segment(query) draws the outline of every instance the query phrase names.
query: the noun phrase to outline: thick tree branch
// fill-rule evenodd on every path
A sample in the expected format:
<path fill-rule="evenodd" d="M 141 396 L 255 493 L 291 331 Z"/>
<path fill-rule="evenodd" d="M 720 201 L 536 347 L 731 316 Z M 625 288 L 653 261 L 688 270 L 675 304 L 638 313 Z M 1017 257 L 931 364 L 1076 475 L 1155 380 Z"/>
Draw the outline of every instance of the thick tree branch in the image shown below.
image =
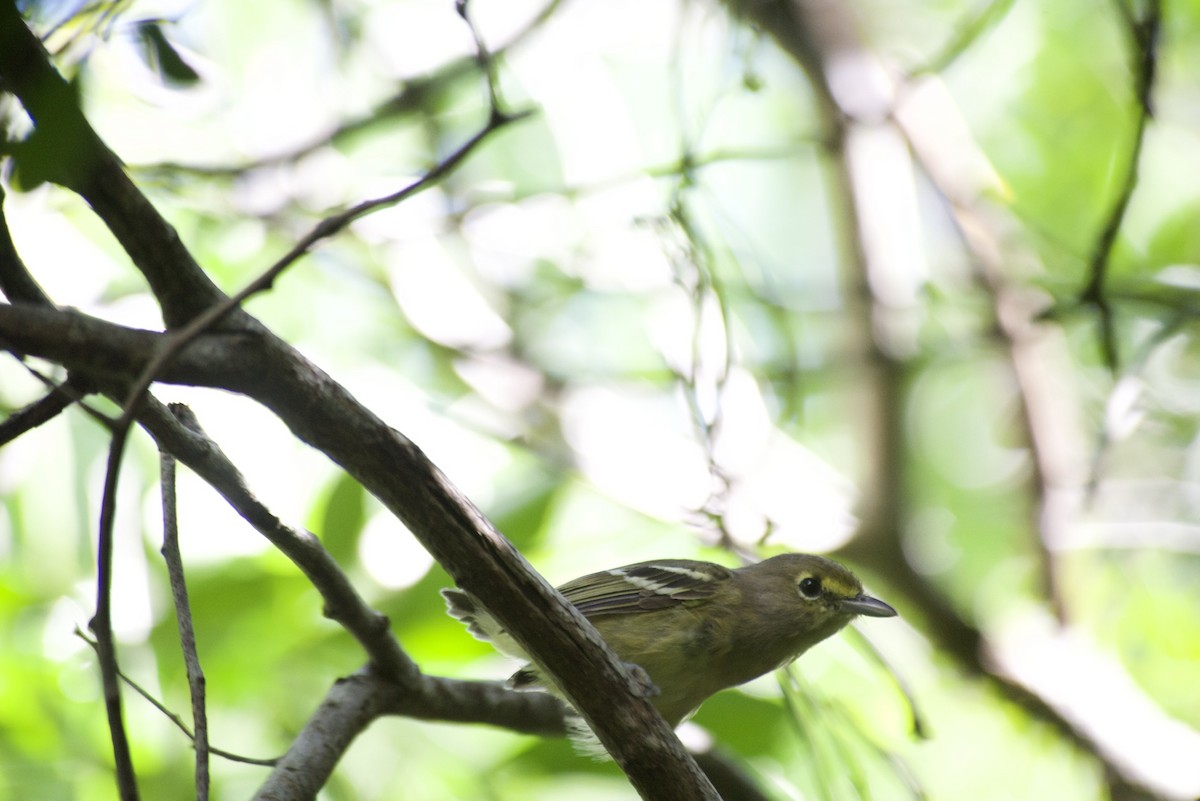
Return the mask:
<path fill-rule="evenodd" d="M 587 621 L 548 585 L 410 440 L 386 425 L 335 382 L 237 308 L 224 320 L 245 332 L 236 351 L 205 337 L 216 362 L 190 376 L 176 361 L 164 369 L 163 379 L 223 387 L 251 396 L 274 411 L 299 438 L 321 450 L 342 466 L 399 517 L 463 588 L 478 596 L 526 649 L 554 676 L 643 796 L 667 800 L 716 798 L 716 793 L 632 677 Z M 84 196 L 117 237 L 158 297 L 168 327 L 179 327 L 225 299 L 193 261 L 175 233 L 125 175 L 117 159 L 91 129 L 36 37 L 28 30 L 11 1 L 0 3 L 0 82 L 20 98 L 35 123 L 38 134 L 68 147 L 77 156 L 55 178 Z M 106 373 L 136 361 L 135 373 L 151 365 L 145 346 L 164 347 L 141 332 L 127 332 L 118 349 L 75 340 L 71 347 L 44 346 L 75 362 L 81 348 L 104 351 L 113 360 L 99 368 Z M 181 359 L 198 344 L 184 345 Z M 10 325 L 16 310 L 4 308 Z M 27 343 L 40 339 L 21 332 Z"/>
<path fill-rule="evenodd" d="M 461 586 L 481 598 L 523 645 L 553 674 L 643 795 L 664 800 L 715 798 L 715 792 L 641 690 L 591 626 L 530 568 L 517 551 L 408 439 L 385 424 L 333 380 L 271 334 L 208 334 L 188 344 L 165 369 L 162 381 L 219 387 L 252 396 L 276 413 L 297 436 L 333 458 L 399 516 Z M 76 313 L 30 307 L 0 306 L 0 337 L 10 338 L 23 350 L 86 371 L 94 365 L 102 378 L 128 379 L 152 359 L 165 335 L 127 329 Z M 177 447 L 166 446 L 184 462 L 192 464 Z"/>
<path fill-rule="evenodd" d="M 512 730 L 548 736 L 561 736 L 564 732 L 562 703 L 546 693 L 518 693 L 493 683 L 470 682 L 424 677 L 414 686 L 402 688 L 368 669 L 335 683 L 255 797 L 256 801 L 278 801 L 313 798 L 326 781 L 342 755 L 358 735 L 377 718 L 386 714 L 398 714 L 430 720 L 498 725 Z"/>
<path fill-rule="evenodd" d="M 96 378 L 126 382 L 132 380 L 167 341 L 167 335 L 147 330 L 128 328 L 77 312 L 61 310 L 53 306 L 21 305 L 0 305 L 0 333 L 5 348 L 21 353 L 33 354 Z M 253 371 L 249 364 L 237 369 L 237 362 L 224 355 L 253 340 L 250 335 L 211 333 L 191 343 L 165 368 L 163 378 L 170 382 L 173 376 L 191 376 L 196 384 L 216 387 L 230 368 L 242 373 Z"/>
<path fill-rule="evenodd" d="M 662 799 L 716 797 L 713 790 L 667 726 L 610 650 L 576 610 L 567 605 L 408 439 L 388 427 L 318 369 L 269 334 L 250 324 L 238 350 L 217 347 L 212 337 L 186 344 L 176 359 L 162 368 L 160 378 L 245 392 L 275 411 L 301 439 L 330 455 L 401 518 L 462 587 L 480 597 L 528 650 L 555 676 L 640 791 Z M 113 337 L 94 335 L 105 325 L 78 317 L 56 337 L 46 337 L 47 330 L 20 326 L 18 347 L 42 343 L 42 355 L 114 374 L 144 371 L 163 341 L 150 332 L 112 331 Z M 26 89 L 18 93 L 40 126 L 50 112 L 68 100 L 66 86 L 49 65 L 45 53 L 11 7 L 5 6 L 6 37 L 24 47 L 24 58 L 36 61 L 43 81 L 56 88 L 55 101 L 39 108 L 35 82 L 12 82 Z M 102 168 L 115 161 L 72 104 L 62 129 L 93 151 Z M 161 268 L 137 258 L 138 243 L 123 242 L 161 300 L 168 291 Z M 19 309 L 1 309 L 11 331 Z M 184 315 L 167 315 L 168 304 L 163 305 L 168 324 L 185 323 Z M 147 203 L 131 217 L 157 215 Z M 85 194 L 90 181 L 71 176 Z M 14 65 L 0 60 L 0 78 Z M 157 236 L 169 243 L 173 238 L 158 228 Z M 194 263 L 179 266 L 186 276 Z"/>
<path fill-rule="evenodd" d="M 138 420 L 155 438 L 162 450 L 171 452 L 205 479 L 250 523 L 296 564 L 324 597 L 326 615 L 338 622 L 360 642 L 372 661 L 359 675 L 338 683 L 305 728 L 309 733 L 279 763 L 276 771 L 263 789 L 264 797 L 285 790 L 315 794 L 359 731 L 379 715 L 394 714 L 424 719 L 457 722 L 483 722 L 520 732 L 558 736 L 564 732 L 562 701 L 543 693 L 516 693 L 496 683 L 467 682 L 424 676 L 400 647 L 385 620 L 358 595 L 342 571 L 313 535 L 286 527 L 250 493 L 235 466 L 203 432 L 187 407 L 173 405 L 170 412 L 152 400 Z M 354 700 L 349 710 L 339 705 L 347 701 L 345 682 L 355 682 Z"/>
<path fill-rule="evenodd" d="M 361 674 L 335 683 L 319 706 L 293 741 L 286 755 L 281 758 L 255 796 L 255 801 L 292 801 L 296 799 L 313 799 L 328 779 L 337 763 L 356 737 L 382 713 L 382 694 L 378 688 L 378 680 Z"/>
<path fill-rule="evenodd" d="M 408 687 L 402 687 L 389 681 L 379 685 L 380 701 L 380 714 L 396 715 L 431 721 L 486 724 L 518 733 L 552 737 L 563 737 L 567 732 L 564 719 L 569 709 L 562 701 L 549 693 L 513 691 L 500 682 L 468 681 L 422 675 L 420 681 Z"/>
<path fill-rule="evenodd" d="M 513 547 L 410 440 L 382 422 L 341 387 L 287 346 L 273 339 L 263 341 L 268 351 L 258 378 L 249 386 L 235 388 L 259 400 L 288 424 L 297 436 L 332 457 L 398 516 L 463 588 L 478 596 L 531 655 L 555 677 L 641 794 L 648 799 L 714 799 L 716 794 L 638 685 L 588 622 L 539 576 Z"/>

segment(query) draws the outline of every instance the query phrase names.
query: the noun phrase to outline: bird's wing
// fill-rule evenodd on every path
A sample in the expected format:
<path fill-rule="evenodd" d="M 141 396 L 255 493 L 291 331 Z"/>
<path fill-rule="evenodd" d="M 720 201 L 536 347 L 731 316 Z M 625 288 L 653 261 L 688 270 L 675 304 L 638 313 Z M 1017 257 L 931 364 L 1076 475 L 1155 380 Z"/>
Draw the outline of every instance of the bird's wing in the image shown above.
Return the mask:
<path fill-rule="evenodd" d="M 608 570 L 575 579 L 558 588 L 563 595 L 587 617 L 665 608 L 688 602 L 696 603 L 711 597 L 722 583 L 733 575 L 730 569 L 711 563 L 688 560 L 656 560 Z"/>

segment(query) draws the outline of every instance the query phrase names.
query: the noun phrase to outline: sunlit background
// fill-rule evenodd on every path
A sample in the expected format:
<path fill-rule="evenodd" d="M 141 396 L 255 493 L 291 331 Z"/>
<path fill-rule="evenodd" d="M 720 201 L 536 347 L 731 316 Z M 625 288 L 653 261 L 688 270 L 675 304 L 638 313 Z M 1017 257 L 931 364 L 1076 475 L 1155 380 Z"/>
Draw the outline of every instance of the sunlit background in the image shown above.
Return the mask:
<path fill-rule="evenodd" d="M 711 739 L 743 762 L 772 799 L 1104 799 L 1110 794 L 1105 762 L 1156 798 L 1200 796 L 1200 374 L 1195 320 L 1200 311 L 1200 5 L 1169 3 L 1141 172 L 1109 266 L 1119 362 L 1107 365 L 1095 313 L 1075 302 L 1135 142 L 1130 48 L 1118 0 L 848 2 L 891 87 L 892 106 L 851 139 L 871 170 L 852 179 L 874 264 L 875 331 L 862 331 L 846 263 L 847 232 L 810 80 L 770 37 L 712 2 L 470 2 L 470 16 L 491 53 L 504 108 L 536 114 L 497 133 L 444 183 L 366 219 L 292 268 L 247 308 L 423 449 L 551 581 L 652 557 L 701 557 L 736 565 L 739 552 L 845 550 L 883 470 L 904 499 L 894 526 L 908 564 L 986 639 L 985 666 L 1029 688 L 1088 738 L 1076 743 L 945 651 L 916 597 L 886 566 L 844 556 L 902 615 L 822 644 L 790 671 L 714 698 L 683 733 L 690 743 Z M 24 3 L 65 74 L 78 79 L 88 117 L 222 289 L 242 288 L 325 214 L 409 184 L 486 123 L 489 96 L 471 32 L 449 0 L 200 0 L 112 4 Z M 84 414 L 70 412 L 0 449 L 0 798 L 102 799 L 116 794 L 93 652 L 79 635 L 94 610 L 94 549 L 107 434 Z M 259 758 L 281 754 L 333 682 L 365 661 L 355 643 L 322 615 L 318 593 L 204 483 L 180 470 L 181 533 L 217 747 Z M 441 612 L 445 573 L 382 506 L 262 408 L 231 394 L 158 385 L 156 397 L 186 402 L 275 515 L 317 533 L 427 674 L 500 680 L 514 668 Z M 616 768 L 577 757 L 568 744 L 478 727 L 387 719 L 359 738 L 322 795 L 327 799 L 615 799 L 635 796 Z M 25 184 L 9 165 L 5 211 L 19 252 L 54 301 L 121 324 L 161 330 L 158 306 L 124 254 L 79 198 L 58 187 Z M 170 709 L 186 716 L 187 688 L 162 560 L 157 455 L 149 438 L 136 436 L 125 459 L 117 521 L 115 620 L 124 671 Z M 125 709 L 144 797 L 181 798 L 191 793 L 191 745 L 161 712 L 129 691 Z M 902 370 L 897 397 L 874 398 L 861 340 L 874 336 Z M 44 391 L 16 360 L 0 360 L 0 407 L 11 413 Z M 904 460 L 883 466 L 869 443 L 881 401 L 894 404 Z M 215 798 L 249 797 L 267 769 L 216 760 Z M 8 98 L 9 130 L 19 139 L 29 124 Z M 982 264 L 973 223 L 995 249 L 993 267 Z M 1025 409 L 1049 427 L 1031 438 Z M 996 322 L 1014 313 L 1021 341 Z M 1051 572 L 1062 619 L 1044 588 Z"/>

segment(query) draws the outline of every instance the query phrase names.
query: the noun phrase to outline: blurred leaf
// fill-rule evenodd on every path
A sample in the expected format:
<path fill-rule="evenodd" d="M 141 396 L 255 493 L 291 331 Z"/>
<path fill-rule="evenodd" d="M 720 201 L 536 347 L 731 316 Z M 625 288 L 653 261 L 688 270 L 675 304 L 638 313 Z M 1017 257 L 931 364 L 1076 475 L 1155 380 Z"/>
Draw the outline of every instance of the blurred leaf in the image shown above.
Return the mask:
<path fill-rule="evenodd" d="M 66 93 L 55 98 L 49 112 L 52 118 L 36 125 L 24 140 L 3 142 L 0 156 L 8 156 L 12 163 L 11 179 L 13 188 L 23 192 L 29 192 L 48 182 L 70 187 L 76 183 L 88 165 L 86 161 L 91 151 L 81 143 L 70 138 L 73 125 L 69 120 L 64 122 L 54 117 L 72 116 L 72 110 L 68 106 L 79 107 L 81 91 L 79 75 L 68 82 Z M 52 86 L 45 91 L 55 91 Z"/>
<path fill-rule="evenodd" d="M 787 712 L 779 702 L 761 699 L 739 691 L 724 691 L 712 697 L 701 706 L 694 719 L 696 723 L 709 730 L 721 746 L 729 748 L 744 756 L 758 756 L 766 754 L 780 754 L 781 739 L 791 737 L 788 733 Z"/>
<path fill-rule="evenodd" d="M 1152 236 L 1146 257 L 1146 263 L 1152 267 L 1158 267 L 1183 264 L 1200 265 L 1200 199 L 1177 209 L 1164 219 Z"/>
<path fill-rule="evenodd" d="M 507 473 L 504 481 L 505 489 L 488 510 L 489 516 L 497 528 L 519 548 L 525 552 L 534 547 L 540 539 L 547 521 L 564 486 L 563 476 L 550 473 L 535 464 L 531 470 L 512 470 Z"/>
<path fill-rule="evenodd" d="M 200 76 L 190 65 L 165 34 L 161 22 L 156 20 L 148 20 L 138 23 L 136 30 L 136 35 L 141 46 L 139 51 L 146 65 L 157 74 L 166 84 L 181 88 L 190 88 L 199 82 Z"/>
<path fill-rule="evenodd" d="M 322 501 L 314 505 L 310 518 L 312 528 L 320 536 L 325 547 L 340 565 L 352 565 L 357 557 L 359 540 L 366 522 L 366 493 L 360 484 L 346 473 L 339 471 Z"/>

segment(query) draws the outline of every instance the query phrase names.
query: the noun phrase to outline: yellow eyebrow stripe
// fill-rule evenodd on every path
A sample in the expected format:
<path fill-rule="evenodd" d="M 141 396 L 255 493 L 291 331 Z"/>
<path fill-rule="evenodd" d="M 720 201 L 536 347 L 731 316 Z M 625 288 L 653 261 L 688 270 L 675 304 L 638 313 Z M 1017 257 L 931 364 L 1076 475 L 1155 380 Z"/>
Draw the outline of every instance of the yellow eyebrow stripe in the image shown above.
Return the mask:
<path fill-rule="evenodd" d="M 859 588 L 851 584 L 841 581 L 836 577 L 825 576 L 823 579 L 823 585 L 825 590 L 839 596 L 848 598 L 857 596 L 860 592 Z"/>

